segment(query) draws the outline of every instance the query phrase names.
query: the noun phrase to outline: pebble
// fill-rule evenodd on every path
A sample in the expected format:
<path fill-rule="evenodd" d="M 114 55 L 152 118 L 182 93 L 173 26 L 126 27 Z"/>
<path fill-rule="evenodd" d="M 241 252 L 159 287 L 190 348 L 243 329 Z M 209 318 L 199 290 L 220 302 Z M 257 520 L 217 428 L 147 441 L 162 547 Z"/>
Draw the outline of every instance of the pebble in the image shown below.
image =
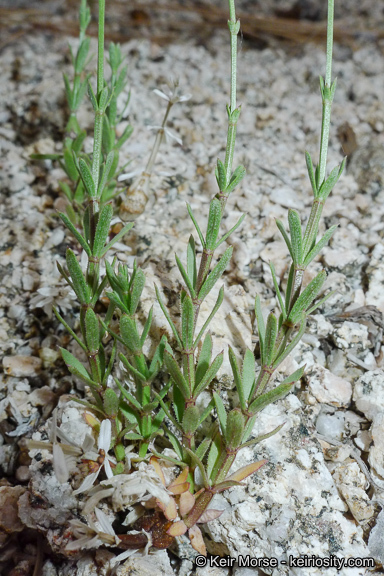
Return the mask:
<path fill-rule="evenodd" d="M 352 462 L 344 464 L 339 464 L 333 472 L 333 477 L 340 492 L 347 503 L 350 511 L 358 522 L 367 521 L 374 515 L 374 506 L 370 501 L 365 489 L 367 486 L 367 481 L 356 462 Z"/>
<path fill-rule="evenodd" d="M 327 369 L 319 365 L 314 364 L 305 376 L 309 391 L 318 401 L 338 407 L 347 406 L 349 405 L 352 397 L 352 387 L 351 383 L 344 379 L 333 374 Z"/>
<path fill-rule="evenodd" d="M 3 367 L 6 374 L 19 378 L 24 377 L 32 377 L 36 376 L 40 373 L 42 366 L 42 360 L 36 357 L 28 356 L 14 355 L 16 356 L 5 356 L 3 359 Z"/>

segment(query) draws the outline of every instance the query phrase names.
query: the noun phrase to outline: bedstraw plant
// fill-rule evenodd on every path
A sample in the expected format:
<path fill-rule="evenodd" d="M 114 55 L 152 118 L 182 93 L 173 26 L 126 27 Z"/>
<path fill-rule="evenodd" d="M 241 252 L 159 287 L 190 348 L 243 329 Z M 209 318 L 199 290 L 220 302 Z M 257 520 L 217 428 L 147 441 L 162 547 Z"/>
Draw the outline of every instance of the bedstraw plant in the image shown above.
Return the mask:
<path fill-rule="evenodd" d="M 220 288 L 216 301 L 202 327 L 199 322 L 201 306 L 224 273 L 232 256 L 231 245 L 218 257 L 217 250 L 244 221 L 244 214 L 229 232 L 221 235 L 221 223 L 228 199 L 245 175 L 244 166 L 233 168 L 237 125 L 242 113 L 236 101 L 237 43 L 240 23 L 236 18 L 234 0 L 229 0 L 229 21 L 231 64 L 230 102 L 227 108 L 228 125 L 224 160 L 218 159 L 216 168 L 217 192 L 210 202 L 208 219 L 204 234 L 189 204 L 186 208 L 198 235 L 190 237 L 184 258 L 176 255 L 176 261 L 184 287 L 179 294 L 181 319 L 175 324 L 156 286 L 157 299 L 170 327 L 170 337 L 163 336 L 149 357 L 145 352 L 152 321 L 152 308 L 141 331 L 137 315 L 146 275 L 136 262 L 132 270 L 107 258 L 114 244 L 129 232 L 134 223 L 125 224 L 117 235 L 111 234 L 111 223 L 116 207 L 111 201 L 115 194 L 120 150 L 132 131 L 128 124 L 120 138 L 116 137 L 116 127 L 122 116 L 117 113 L 117 99 L 126 85 L 126 68 L 122 63 L 120 47 L 112 43 L 109 48 L 110 81 L 104 79 L 104 24 L 105 0 L 99 0 L 99 25 L 96 88 L 86 71 L 90 40 L 85 35 L 90 16 L 86 1 L 82 0 L 80 11 L 80 39 L 77 53 L 72 55 L 75 72 L 73 84 L 64 76 L 70 115 L 62 154 L 49 156 L 61 163 L 69 180 L 60 185 L 70 202 L 66 214 L 60 213 L 60 217 L 87 257 L 87 268 L 84 272 L 74 251 L 68 248 L 65 269 L 59 265 L 60 272 L 76 294 L 80 307 L 80 332 L 76 333 L 56 309 L 56 315 L 88 358 L 87 368 L 73 353 L 61 348 L 63 358 L 70 372 L 89 386 L 94 401 L 84 402 L 87 421 L 99 436 L 99 451 L 90 460 L 94 476 L 85 480 L 75 493 L 86 492 L 95 481 L 103 462 L 107 476 L 106 485 L 113 488 L 112 476 L 121 475 L 125 482 L 135 482 L 137 472 L 129 468 L 127 447 L 135 447 L 136 461 L 150 461 L 165 490 L 166 485 L 159 461 L 163 459 L 182 469 L 180 476 L 168 487 L 164 499 L 157 490 L 155 509 L 141 517 L 130 528 L 146 532 L 117 535 L 120 548 L 135 549 L 151 544 L 159 548 L 169 547 L 176 537 L 188 531 L 194 546 L 201 552 L 205 550 L 197 524 L 217 518 L 220 512 L 208 508 L 214 495 L 236 485 L 263 465 L 265 460 L 252 463 L 231 474 L 231 467 L 241 449 L 258 443 L 279 431 L 283 424 L 255 439 L 252 432 L 258 413 L 271 403 L 283 398 L 303 375 L 303 366 L 276 386 L 271 385 L 275 372 L 301 339 L 309 316 L 330 294 L 317 301 L 326 277 L 325 271 L 320 271 L 308 285 L 303 287 L 304 272 L 330 239 L 337 226 L 333 226 L 318 240 L 319 224 L 324 203 L 342 173 L 345 160 L 326 177 L 327 152 L 331 108 L 337 81 L 331 81 L 333 19 L 333 0 L 328 0 L 327 58 L 325 79 L 321 78 L 322 118 L 319 162 L 315 169 L 310 155 L 306 152 L 306 164 L 314 197 L 311 211 L 304 229 L 301 215 L 295 210 L 288 211 L 288 231 L 282 222 L 276 221 L 292 260 L 283 296 L 273 263 L 270 267 L 279 307 L 279 313 L 270 312 L 265 323 L 260 298 L 256 297 L 255 306 L 260 356 L 257 360 L 248 348 L 241 360 L 229 347 L 229 357 L 239 401 L 238 406 L 227 407 L 215 385 L 215 379 L 222 364 L 224 351 L 212 358 L 213 341 L 208 328 L 224 299 L 224 286 Z M 85 135 L 77 120 L 77 111 L 86 91 L 94 109 L 94 140 L 92 155 L 81 151 Z M 150 159 L 150 167 L 139 178 L 147 178 L 165 128 L 164 120 Z M 211 400 L 203 410 L 197 400 L 204 391 L 210 391 Z M 123 378 L 116 379 L 115 366 L 118 358 L 125 368 Z M 101 297 L 109 302 L 105 314 L 96 312 Z M 173 449 L 175 457 L 161 453 L 165 440 Z M 75 525 L 73 534 L 97 529 Z M 114 535 L 97 541 L 114 546 Z M 100 275 L 100 261 L 105 258 L 105 275 Z M 202 435 L 202 427 L 209 419 L 209 432 Z M 168 97 L 167 112 L 173 103 L 173 93 Z M 195 246 L 198 240 L 202 248 L 201 256 Z M 106 454 L 113 448 L 115 459 Z M 145 181 L 145 194 L 150 191 Z"/>

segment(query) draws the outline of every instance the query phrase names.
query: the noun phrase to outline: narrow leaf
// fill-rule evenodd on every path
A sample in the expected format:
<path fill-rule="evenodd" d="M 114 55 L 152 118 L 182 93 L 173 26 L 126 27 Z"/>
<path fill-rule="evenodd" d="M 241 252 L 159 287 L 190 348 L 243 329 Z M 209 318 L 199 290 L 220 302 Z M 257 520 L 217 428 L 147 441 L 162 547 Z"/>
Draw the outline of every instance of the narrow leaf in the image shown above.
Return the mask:
<path fill-rule="evenodd" d="M 268 366 L 272 363 L 274 351 L 278 330 L 278 325 L 277 320 L 274 314 L 270 313 L 268 317 L 266 329 L 265 342 L 265 348 L 264 353 L 263 364 Z"/>
<path fill-rule="evenodd" d="M 246 216 L 246 214 L 243 214 L 239 219 L 237 223 L 219 240 L 215 246 L 215 250 L 216 249 L 225 241 L 226 241 L 229 236 L 241 225 L 243 221 Z"/>
<path fill-rule="evenodd" d="M 232 246 L 227 248 L 219 261 L 210 273 L 204 283 L 199 292 L 198 297 L 199 301 L 202 302 L 211 290 L 222 275 L 227 267 L 232 255 L 233 250 Z"/>
<path fill-rule="evenodd" d="M 197 277 L 196 253 L 195 242 L 193 236 L 191 235 L 188 242 L 187 251 L 187 274 L 194 291 L 195 290 Z"/>
<path fill-rule="evenodd" d="M 285 229 L 281 221 L 277 219 L 276 220 L 276 224 L 279 230 L 282 235 L 290 253 L 292 260 L 294 259 L 291 242 Z"/>
<path fill-rule="evenodd" d="M 314 195 L 315 199 L 317 198 L 318 194 L 317 186 L 316 185 L 316 181 L 313 164 L 312 159 L 309 153 L 306 151 L 305 153 L 305 157 L 307 168 L 308 173 L 311 185 Z"/>
<path fill-rule="evenodd" d="M 302 244 L 302 234 L 300 218 L 298 213 L 294 210 L 290 209 L 288 215 L 289 229 L 290 227 L 291 243 L 292 255 L 293 261 L 296 266 L 301 266 L 302 261 L 303 257 Z"/>
<path fill-rule="evenodd" d="M 275 358 L 272 368 L 274 369 L 278 367 L 293 350 L 297 345 L 300 341 L 305 331 L 306 325 L 306 318 L 303 312 L 301 324 L 297 333 L 290 343 L 286 348 L 279 356 Z"/>
<path fill-rule="evenodd" d="M 270 267 L 276 294 L 278 298 L 280 309 L 283 316 L 284 321 L 285 320 L 287 316 L 284 302 L 278 285 L 275 269 L 274 265 L 271 261 L 269 264 Z"/>
<path fill-rule="evenodd" d="M 266 439 L 274 435 L 279 432 L 282 428 L 284 426 L 285 422 L 278 426 L 270 432 L 263 435 L 261 435 L 255 438 L 250 440 L 244 444 L 243 443 L 242 448 L 245 447 L 251 446 L 257 444 Z"/>
<path fill-rule="evenodd" d="M 66 260 L 68 269 L 73 283 L 73 287 L 79 300 L 81 304 L 86 304 L 90 302 L 90 295 L 89 288 L 87 284 L 80 266 L 75 255 L 73 251 L 68 248 L 66 254 Z"/>
<path fill-rule="evenodd" d="M 220 396 L 214 390 L 213 395 L 220 425 L 221 430 L 223 435 L 225 435 L 227 419 L 227 414 L 222 400 Z"/>
<path fill-rule="evenodd" d="M 323 183 L 320 188 L 319 193 L 319 198 L 321 198 L 324 202 L 328 196 L 339 179 L 344 169 L 346 162 L 346 158 L 344 158 L 340 165 L 335 167 L 331 172 L 327 179 Z"/>
<path fill-rule="evenodd" d="M 288 319 L 293 325 L 297 323 L 300 318 L 302 314 L 312 303 L 320 291 L 322 286 L 324 283 L 327 276 L 325 271 L 323 269 L 310 283 L 304 290 L 297 300 L 292 308 L 291 312 L 289 314 Z"/>
<path fill-rule="evenodd" d="M 96 190 L 95 185 L 89 166 L 83 158 L 78 159 L 78 166 L 81 177 L 85 188 L 90 197 L 92 198 L 96 197 Z"/>
<path fill-rule="evenodd" d="M 333 234 L 338 227 L 338 225 L 333 225 L 326 231 L 324 235 L 319 241 L 312 249 L 305 258 L 303 266 L 306 268 L 309 264 L 319 253 L 328 243 Z"/>
<path fill-rule="evenodd" d="M 232 175 L 229 183 L 225 190 L 225 194 L 229 195 L 240 182 L 245 177 L 246 173 L 244 166 L 240 165 L 235 170 Z"/>
<path fill-rule="evenodd" d="M 114 378 L 116 384 L 119 389 L 128 402 L 134 406 L 138 411 L 142 411 L 142 407 L 135 397 L 133 397 L 124 387 L 119 381 L 117 378 Z"/>
<path fill-rule="evenodd" d="M 139 336 L 137 331 L 136 322 L 128 315 L 124 314 L 120 321 L 120 331 L 125 344 L 128 349 L 133 352 L 137 353 L 141 351 L 141 345 Z"/>
<path fill-rule="evenodd" d="M 182 349 L 183 346 L 180 338 L 176 328 L 163 302 L 159 291 L 157 286 L 155 284 L 155 288 L 157 299 L 162 310 L 169 324 L 180 349 Z"/>
<path fill-rule="evenodd" d="M 115 158 L 115 155 L 116 151 L 112 151 L 108 153 L 103 169 L 102 174 L 98 189 L 98 197 L 100 198 L 103 191 L 108 180 L 110 176 L 112 164 Z"/>
<path fill-rule="evenodd" d="M 97 353 L 100 344 L 99 337 L 99 324 L 96 315 L 92 309 L 88 308 L 85 315 L 85 336 L 89 354 L 90 353 L 93 354 Z"/>
<path fill-rule="evenodd" d="M 264 465 L 269 461 L 263 460 L 261 461 L 255 462 L 248 465 L 244 466 L 229 476 L 227 476 L 226 481 L 231 481 L 240 482 L 246 478 L 260 469 Z"/>
<path fill-rule="evenodd" d="M 249 411 L 251 414 L 255 414 L 263 409 L 270 404 L 285 397 L 292 389 L 294 382 L 289 383 L 282 383 L 278 386 L 273 389 L 266 392 L 257 397 L 251 404 L 249 407 Z"/>
<path fill-rule="evenodd" d="M 130 374 L 139 379 L 139 381 L 146 382 L 147 380 L 146 375 L 143 374 L 133 366 L 132 365 L 125 356 L 121 353 L 120 352 L 119 357 L 120 359 L 124 365 L 126 369 Z"/>
<path fill-rule="evenodd" d="M 126 224 L 122 229 L 105 247 L 102 251 L 100 255 L 100 257 L 102 257 L 112 248 L 115 243 L 120 241 L 127 232 L 134 226 L 134 222 L 129 222 L 131 223 Z"/>
<path fill-rule="evenodd" d="M 219 159 L 217 159 L 216 176 L 218 186 L 220 191 L 222 192 L 225 190 L 226 186 L 226 173 L 225 168 L 223 162 Z"/>
<path fill-rule="evenodd" d="M 182 427 L 184 434 L 188 435 L 193 434 L 196 430 L 199 424 L 199 409 L 194 405 L 190 405 L 185 409 L 184 414 L 182 420 Z"/>
<path fill-rule="evenodd" d="M 99 109 L 100 111 L 104 111 L 106 107 L 108 99 L 109 91 L 108 87 L 106 85 L 101 92 L 99 96 L 99 104 L 98 102 Z"/>
<path fill-rule="evenodd" d="M 112 303 L 125 313 L 126 313 L 128 316 L 130 312 L 126 305 L 122 302 L 120 298 L 116 292 L 107 292 L 106 295 Z"/>
<path fill-rule="evenodd" d="M 220 458 L 223 447 L 222 440 L 218 430 L 218 428 L 216 434 L 213 436 L 208 455 L 207 462 L 207 474 L 210 479 L 212 476 L 216 472 L 217 464 Z"/>
<path fill-rule="evenodd" d="M 179 423 L 172 415 L 168 407 L 163 400 L 159 394 L 155 391 L 152 391 L 155 397 L 166 414 L 169 420 L 171 421 L 175 428 L 181 432 L 181 428 Z M 166 429 L 166 433 L 170 440 L 177 454 L 182 461 L 182 452 L 181 445 L 178 439 L 174 435 L 168 427 Z"/>
<path fill-rule="evenodd" d="M 285 300 L 285 306 L 286 312 L 288 315 L 290 305 L 291 297 L 293 286 L 294 274 L 295 270 L 293 264 L 291 264 L 290 269 L 288 275 Z"/>
<path fill-rule="evenodd" d="M 92 380 L 91 376 L 86 369 L 76 357 L 75 357 L 69 352 L 63 348 L 60 348 L 61 353 L 64 361 L 68 368 L 70 372 L 91 386 L 96 386 L 96 383 Z"/>
<path fill-rule="evenodd" d="M 64 213 L 59 212 L 59 216 L 65 225 L 72 233 L 75 237 L 76 239 L 85 251 L 89 257 L 90 255 L 91 257 L 92 253 L 91 250 L 85 239 L 69 219 Z"/>
<path fill-rule="evenodd" d="M 202 461 L 206 453 L 210 446 L 211 442 L 211 438 L 207 437 L 199 444 L 199 445 L 196 450 L 196 454 L 198 458 Z"/>
<path fill-rule="evenodd" d="M 187 205 L 187 209 L 190 217 L 194 225 L 199 237 L 202 247 L 205 248 L 205 242 L 204 237 L 198 224 L 195 218 L 190 205 L 188 203 Z"/>
<path fill-rule="evenodd" d="M 221 202 L 215 198 L 211 201 L 210 206 L 206 236 L 206 250 L 214 250 L 216 244 L 220 226 L 222 215 Z"/>
<path fill-rule="evenodd" d="M 225 441 L 227 448 L 232 451 L 238 448 L 241 443 L 244 431 L 245 419 L 240 409 L 239 408 L 235 408 L 228 413 L 227 418 L 225 436 Z"/>
<path fill-rule="evenodd" d="M 237 360 L 232 348 L 229 345 L 229 358 L 236 387 L 239 397 L 239 399 L 242 410 L 246 410 L 246 396 L 244 392 L 243 382 Z"/>
<path fill-rule="evenodd" d="M 72 329 L 65 321 L 54 306 L 53 305 L 52 309 L 58 319 L 63 325 L 66 329 L 81 347 L 86 352 L 87 348 L 84 344 L 78 337 Z"/>
<path fill-rule="evenodd" d="M 191 458 L 197 465 L 201 473 L 204 485 L 206 488 L 210 488 L 210 485 L 208 477 L 203 464 L 201 461 L 193 451 L 188 448 L 188 447 L 184 446 L 184 450 L 188 453 Z"/>
<path fill-rule="evenodd" d="M 292 374 L 284 379 L 281 384 L 290 384 L 295 383 L 301 379 L 304 373 L 306 365 L 304 365 L 297 370 Z"/>
<path fill-rule="evenodd" d="M 257 324 L 258 333 L 261 356 L 263 358 L 264 353 L 265 331 L 265 326 L 264 319 L 262 314 L 261 303 L 259 295 L 256 295 L 255 300 L 255 313 Z"/>
<path fill-rule="evenodd" d="M 182 323 L 182 339 L 183 345 L 185 350 L 191 351 L 193 348 L 194 324 L 194 307 L 191 298 L 186 294 L 183 300 L 181 317 Z"/>
<path fill-rule="evenodd" d="M 255 381 L 255 359 L 253 354 L 251 350 L 247 348 L 245 354 L 242 369 L 242 381 L 243 393 L 246 401 L 248 402 L 251 390 Z"/>
<path fill-rule="evenodd" d="M 191 392 L 189 388 L 188 384 L 181 371 L 175 359 L 172 354 L 165 350 L 164 355 L 164 361 L 167 368 L 171 376 L 175 383 L 178 387 L 184 398 L 186 399 L 191 397 Z"/>
<path fill-rule="evenodd" d="M 93 246 L 93 257 L 101 257 L 109 232 L 110 225 L 113 213 L 113 209 L 112 204 L 106 204 L 102 209 L 100 213 L 96 228 L 95 236 Z"/>
<path fill-rule="evenodd" d="M 212 338 L 210 334 L 207 334 L 205 338 L 201 349 L 199 355 L 196 369 L 196 373 L 195 378 L 196 384 L 199 384 L 203 376 L 208 369 L 211 357 L 212 349 Z"/>
<path fill-rule="evenodd" d="M 108 417 L 115 418 L 117 417 L 119 409 L 119 399 L 113 389 L 107 388 L 104 393 L 103 405 L 104 405 L 105 412 Z"/>
<path fill-rule="evenodd" d="M 185 270 L 180 260 L 177 255 L 175 255 L 176 263 L 187 287 L 192 298 L 196 298 L 196 293 L 194 289 L 193 284 L 189 276 Z"/>
<path fill-rule="evenodd" d="M 140 340 L 141 348 L 144 344 L 149 332 L 152 323 L 153 313 L 153 307 L 152 305 L 148 314 L 144 327 L 143 331 L 141 335 Z"/>
<path fill-rule="evenodd" d="M 306 316 L 310 315 L 311 314 L 318 308 L 324 304 L 330 297 L 334 295 L 336 291 L 331 291 L 322 298 L 315 303 L 314 306 L 313 306 L 306 311 Z"/>
<path fill-rule="evenodd" d="M 224 353 L 222 352 L 217 355 L 208 369 L 201 380 L 198 385 L 195 386 L 193 394 L 196 399 L 200 393 L 210 384 L 220 368 L 223 362 Z"/>
<path fill-rule="evenodd" d="M 219 291 L 217 299 L 215 304 L 212 310 L 207 319 L 203 325 L 194 343 L 194 349 L 198 344 L 202 336 L 207 328 L 220 307 L 223 301 L 224 297 L 224 286 L 222 286 Z"/>
<path fill-rule="evenodd" d="M 136 312 L 145 284 L 145 275 L 142 269 L 138 268 L 135 272 L 132 281 L 131 293 L 130 304 L 130 313 L 132 316 Z"/>

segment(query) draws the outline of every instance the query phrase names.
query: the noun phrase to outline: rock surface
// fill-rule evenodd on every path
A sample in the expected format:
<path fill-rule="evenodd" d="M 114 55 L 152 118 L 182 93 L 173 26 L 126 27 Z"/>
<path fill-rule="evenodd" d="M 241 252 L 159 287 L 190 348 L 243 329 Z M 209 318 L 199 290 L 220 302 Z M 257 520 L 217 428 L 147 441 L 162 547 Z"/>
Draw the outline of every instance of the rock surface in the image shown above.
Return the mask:
<path fill-rule="evenodd" d="M 384 260 L 384 218 L 383 161 L 384 135 L 382 43 L 364 39 L 364 46 L 335 46 L 334 76 L 338 75 L 329 153 L 330 168 L 340 162 L 348 145 L 356 141 L 346 171 L 325 206 L 320 232 L 339 223 L 329 247 L 304 277 L 307 284 L 324 265 L 329 275 L 324 286 L 336 292 L 311 318 L 305 338 L 281 369 L 284 376 L 307 364 L 306 385 L 260 414 L 252 434 L 256 436 L 286 422 L 280 433 L 239 454 L 236 467 L 266 458 L 268 463 L 242 487 L 232 488 L 216 498 L 215 507 L 225 510 L 222 516 L 204 528 L 208 549 L 212 554 L 278 558 L 277 569 L 196 567 L 193 554 L 172 558 L 166 553 L 126 559 L 116 569 L 118 574 L 174 574 L 179 576 L 324 575 L 324 569 L 310 568 L 289 570 L 283 563 L 291 556 L 375 557 L 378 575 L 383 561 L 383 512 L 375 519 L 384 487 L 384 385 L 382 331 Z M 17 483 L 11 487 L 3 477 L 0 493 L 5 495 L 10 515 L 0 515 L 0 572 L 33 565 L 8 536 L 13 530 L 27 539 L 37 531 L 61 555 L 67 540 L 68 520 L 79 514 L 78 500 L 72 493 L 81 480 L 74 477 L 60 486 L 53 471 L 51 450 L 39 450 L 30 461 L 22 443 L 24 436 L 48 443 L 53 409 L 59 397 L 63 431 L 80 445 L 89 430 L 76 408 L 68 403 L 68 393 L 83 397 L 88 391 L 68 375 L 57 352 L 58 346 L 79 350 L 52 315 L 54 301 L 73 329 L 77 330 L 78 314 L 73 293 L 58 277 L 55 260 L 63 264 L 66 246 L 74 244 L 55 214 L 66 207 L 57 184 L 65 175 L 52 161 L 33 165 L 27 157 L 33 152 L 61 152 L 59 134 L 64 126 L 62 71 L 72 74 L 67 61 L 67 39 L 40 34 L 12 41 L 2 52 L 3 80 L 0 86 L 1 208 L 0 235 L 0 343 L 3 371 L 0 375 L 0 463 L 3 475 Z M 298 209 L 304 225 L 312 201 L 303 156 L 307 148 L 315 159 L 319 138 L 321 107 L 317 77 L 325 72 L 324 48 L 309 43 L 294 47 L 275 41 L 255 47 L 245 38 L 239 56 L 239 102 L 243 103 L 234 162 L 246 165 L 248 176 L 229 200 L 223 226 L 229 232 L 244 211 L 247 219 L 228 241 L 235 249 L 225 277 L 225 300 L 212 326 L 215 354 L 231 345 L 238 357 L 254 345 L 251 313 L 256 292 L 268 311 L 278 307 L 268 263 L 274 261 L 278 278 L 285 272 L 290 259 L 274 222 L 279 217 L 287 227 L 287 208 Z M 145 128 L 161 121 L 160 101 L 152 91 L 162 87 L 171 74 L 180 77 L 181 85 L 193 98 L 172 110 L 171 126 L 184 143 L 163 145 L 151 184 L 146 212 L 136 218 L 134 229 L 116 251 L 118 259 L 131 267 L 135 256 L 148 277 L 141 308 L 141 321 L 154 301 L 154 282 L 160 286 L 172 314 L 177 320 L 180 306 L 176 296 L 181 282 L 174 256 L 175 250 L 183 262 L 192 225 L 184 204 L 188 202 L 204 228 L 212 194 L 217 191 L 213 173 L 217 158 L 224 155 L 228 93 L 228 36 L 219 32 L 198 45 L 191 42 L 160 47 L 146 39 L 126 43 L 122 49 L 129 62 L 132 91 L 129 119 L 137 133 L 123 149 L 123 159 L 140 169 L 153 142 L 153 132 Z M 74 558 L 43 559 L 42 576 L 96 576 L 111 574 L 115 554 L 103 548 L 90 552 L 84 549 Z M 380 23 L 380 2 L 336 2 L 339 13 L 360 19 L 364 11 Z M 219 377 L 224 401 L 231 402 L 233 385 L 227 352 Z M 157 303 L 154 309 L 153 339 L 170 330 Z M 329 569 L 326 576 L 369 576 L 368 568 Z M 88 104 L 79 111 L 80 121 L 90 132 L 93 118 Z M 309 14 L 321 9 L 314 2 L 299 2 Z M 262 5 L 269 14 L 280 2 Z M 292 1 L 284 2 L 284 10 L 295 7 Z"/>

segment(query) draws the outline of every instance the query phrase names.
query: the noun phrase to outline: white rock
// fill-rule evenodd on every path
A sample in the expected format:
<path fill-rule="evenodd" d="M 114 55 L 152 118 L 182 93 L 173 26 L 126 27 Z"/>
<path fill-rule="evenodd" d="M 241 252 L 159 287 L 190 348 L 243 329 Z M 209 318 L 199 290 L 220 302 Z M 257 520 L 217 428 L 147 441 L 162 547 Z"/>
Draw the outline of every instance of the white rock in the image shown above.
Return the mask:
<path fill-rule="evenodd" d="M 373 250 L 369 267 L 367 269 L 367 274 L 369 282 L 369 287 L 366 296 L 366 301 L 367 305 L 374 305 L 384 314 L 384 294 L 383 290 L 384 276 L 384 244 L 381 242 L 375 246 Z"/>
<path fill-rule="evenodd" d="M 328 438 L 333 439 L 340 440 L 342 439 L 345 425 L 345 420 L 343 412 L 339 412 L 332 414 L 320 413 L 316 421 L 316 428 L 320 434 Z"/>
<path fill-rule="evenodd" d="M 384 411 L 384 371 L 379 369 L 367 372 L 359 378 L 354 387 L 353 399 L 356 404 L 357 409 L 365 415 L 371 422 L 375 416 Z"/>
<path fill-rule="evenodd" d="M 16 355 L 14 356 L 5 356 L 3 359 L 3 366 L 5 373 L 10 376 L 19 377 L 32 377 L 36 376 L 40 373 L 42 365 L 42 360 L 37 357 Z"/>
<path fill-rule="evenodd" d="M 376 520 L 376 523 L 371 532 L 369 538 L 368 542 L 368 546 L 370 554 L 374 557 L 376 561 L 384 565 L 384 509 L 382 509 Z"/>
<path fill-rule="evenodd" d="M 344 406 L 348 406 L 351 400 L 352 394 L 352 387 L 350 382 L 331 373 L 330 371 L 323 367 L 315 364 L 305 376 L 310 393 L 320 402 L 330 404 L 339 407 Z"/>
<path fill-rule="evenodd" d="M 161 551 L 157 551 L 154 555 L 148 556 L 134 556 L 129 558 L 120 566 L 116 569 L 116 576 L 170 576 L 173 572 L 167 552 L 165 550 Z"/>
<path fill-rule="evenodd" d="M 373 422 L 370 432 L 374 444 L 370 447 L 369 452 L 368 460 L 370 464 L 374 469 L 378 476 L 384 478 L 384 412 L 375 415 Z"/>
<path fill-rule="evenodd" d="M 333 472 L 333 477 L 339 490 L 342 495 L 355 519 L 360 522 L 369 520 L 374 514 L 374 507 L 364 489 L 368 486 L 367 480 L 356 462 L 351 462 L 344 464 L 339 464 Z"/>
<path fill-rule="evenodd" d="M 368 329 L 365 325 L 353 322 L 344 321 L 341 326 L 334 331 L 333 336 L 333 340 L 338 348 L 347 349 L 352 347 L 357 350 L 369 347 L 370 343 L 368 336 Z"/>
<path fill-rule="evenodd" d="M 228 500 L 236 492 L 236 502 L 220 518 L 204 526 L 210 537 L 208 544 L 209 551 L 214 554 L 227 554 L 231 556 L 276 557 L 279 561 L 287 559 L 288 555 L 312 554 L 323 557 L 343 549 L 343 556 L 368 556 L 361 528 L 343 516 L 346 506 L 338 495 L 332 476 L 325 465 L 322 453 L 318 449 L 318 444 L 294 412 L 289 410 L 286 400 L 268 407 L 260 414 L 253 431 L 254 436 L 268 431 L 282 421 L 286 421 L 284 428 L 277 434 L 267 439 L 255 449 L 254 460 L 266 458 L 269 462 L 247 480 L 247 490 L 236 487 L 220 495 Z M 288 566 L 280 565 L 275 575 L 292 574 L 306 576 L 321 573 L 316 569 L 308 568 L 291 572 Z M 246 460 L 240 451 L 238 464 L 243 465 L 252 458 L 249 453 Z M 350 570 L 342 570 L 339 574 L 351 576 Z M 336 575 L 336 570 L 328 573 Z"/>

